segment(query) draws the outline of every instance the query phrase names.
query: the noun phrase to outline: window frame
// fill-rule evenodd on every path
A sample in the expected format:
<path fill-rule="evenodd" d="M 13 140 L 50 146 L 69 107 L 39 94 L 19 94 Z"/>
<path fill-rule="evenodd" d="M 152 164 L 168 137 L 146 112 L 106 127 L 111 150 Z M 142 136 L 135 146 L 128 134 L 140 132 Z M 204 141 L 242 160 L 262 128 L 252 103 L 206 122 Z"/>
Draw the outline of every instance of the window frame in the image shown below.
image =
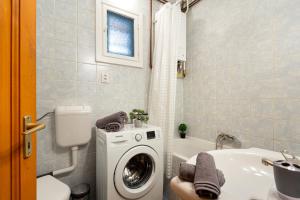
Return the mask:
<path fill-rule="evenodd" d="M 96 62 L 101 62 L 126 66 L 136 67 L 143 68 L 143 21 L 142 14 L 138 14 L 123 10 L 108 4 L 97 1 L 96 10 L 97 8 L 96 17 Z M 107 39 L 107 11 L 108 11 L 133 19 L 134 27 L 134 57 L 129 56 L 116 54 L 108 52 Z"/>

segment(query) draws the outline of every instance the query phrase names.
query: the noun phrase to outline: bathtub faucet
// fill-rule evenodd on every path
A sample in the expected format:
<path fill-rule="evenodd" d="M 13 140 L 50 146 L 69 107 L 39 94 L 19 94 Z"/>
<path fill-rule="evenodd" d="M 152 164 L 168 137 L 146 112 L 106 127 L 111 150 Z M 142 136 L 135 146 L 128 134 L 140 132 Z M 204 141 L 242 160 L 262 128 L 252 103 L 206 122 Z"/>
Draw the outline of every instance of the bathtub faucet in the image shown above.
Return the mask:
<path fill-rule="evenodd" d="M 223 149 L 223 146 L 225 142 L 231 142 L 231 143 L 239 140 L 235 137 L 236 136 L 231 135 L 221 132 L 220 133 L 217 137 L 216 142 L 216 150 L 221 149 Z"/>

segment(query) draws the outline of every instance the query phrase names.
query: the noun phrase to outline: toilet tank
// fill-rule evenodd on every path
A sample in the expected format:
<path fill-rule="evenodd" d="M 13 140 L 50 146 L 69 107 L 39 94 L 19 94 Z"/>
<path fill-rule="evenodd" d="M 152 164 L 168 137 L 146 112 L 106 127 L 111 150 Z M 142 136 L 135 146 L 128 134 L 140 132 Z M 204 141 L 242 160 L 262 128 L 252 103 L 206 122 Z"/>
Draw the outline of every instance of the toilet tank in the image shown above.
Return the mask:
<path fill-rule="evenodd" d="M 55 108 L 55 117 L 56 137 L 56 141 L 58 145 L 64 147 L 68 147 L 82 145 L 88 143 L 91 137 L 91 106 L 60 106 Z"/>

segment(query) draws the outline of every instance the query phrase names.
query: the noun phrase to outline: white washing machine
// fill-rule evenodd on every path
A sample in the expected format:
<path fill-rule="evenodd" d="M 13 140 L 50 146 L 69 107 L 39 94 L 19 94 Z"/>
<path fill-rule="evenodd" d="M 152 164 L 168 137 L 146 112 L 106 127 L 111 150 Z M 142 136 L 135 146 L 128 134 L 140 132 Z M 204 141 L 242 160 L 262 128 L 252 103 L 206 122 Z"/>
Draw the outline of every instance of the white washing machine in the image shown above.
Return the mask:
<path fill-rule="evenodd" d="M 122 131 L 116 132 L 107 132 L 101 129 L 97 129 L 97 140 L 96 138 L 97 158 L 96 168 L 97 176 L 97 200 L 128 200 L 132 199 L 139 200 L 163 200 L 163 141 L 160 128 L 152 126 L 148 126 L 144 128 L 133 128 L 132 125 L 127 125 Z"/>

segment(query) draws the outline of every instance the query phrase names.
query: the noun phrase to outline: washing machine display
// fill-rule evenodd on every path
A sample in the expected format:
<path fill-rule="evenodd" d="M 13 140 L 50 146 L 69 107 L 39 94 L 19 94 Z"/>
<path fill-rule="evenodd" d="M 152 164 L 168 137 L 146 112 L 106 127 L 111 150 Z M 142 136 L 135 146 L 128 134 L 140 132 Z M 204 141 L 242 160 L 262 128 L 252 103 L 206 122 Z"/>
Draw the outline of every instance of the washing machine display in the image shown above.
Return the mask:
<path fill-rule="evenodd" d="M 148 140 L 151 139 L 155 139 L 155 131 L 149 131 L 145 134 L 147 134 L 147 138 Z"/>
<path fill-rule="evenodd" d="M 135 189 L 140 187 L 144 185 L 150 178 L 154 170 L 154 164 L 153 159 L 150 155 L 142 153 L 136 155 L 129 160 L 124 169 L 123 174 L 123 179 L 124 183 L 128 188 Z"/>

